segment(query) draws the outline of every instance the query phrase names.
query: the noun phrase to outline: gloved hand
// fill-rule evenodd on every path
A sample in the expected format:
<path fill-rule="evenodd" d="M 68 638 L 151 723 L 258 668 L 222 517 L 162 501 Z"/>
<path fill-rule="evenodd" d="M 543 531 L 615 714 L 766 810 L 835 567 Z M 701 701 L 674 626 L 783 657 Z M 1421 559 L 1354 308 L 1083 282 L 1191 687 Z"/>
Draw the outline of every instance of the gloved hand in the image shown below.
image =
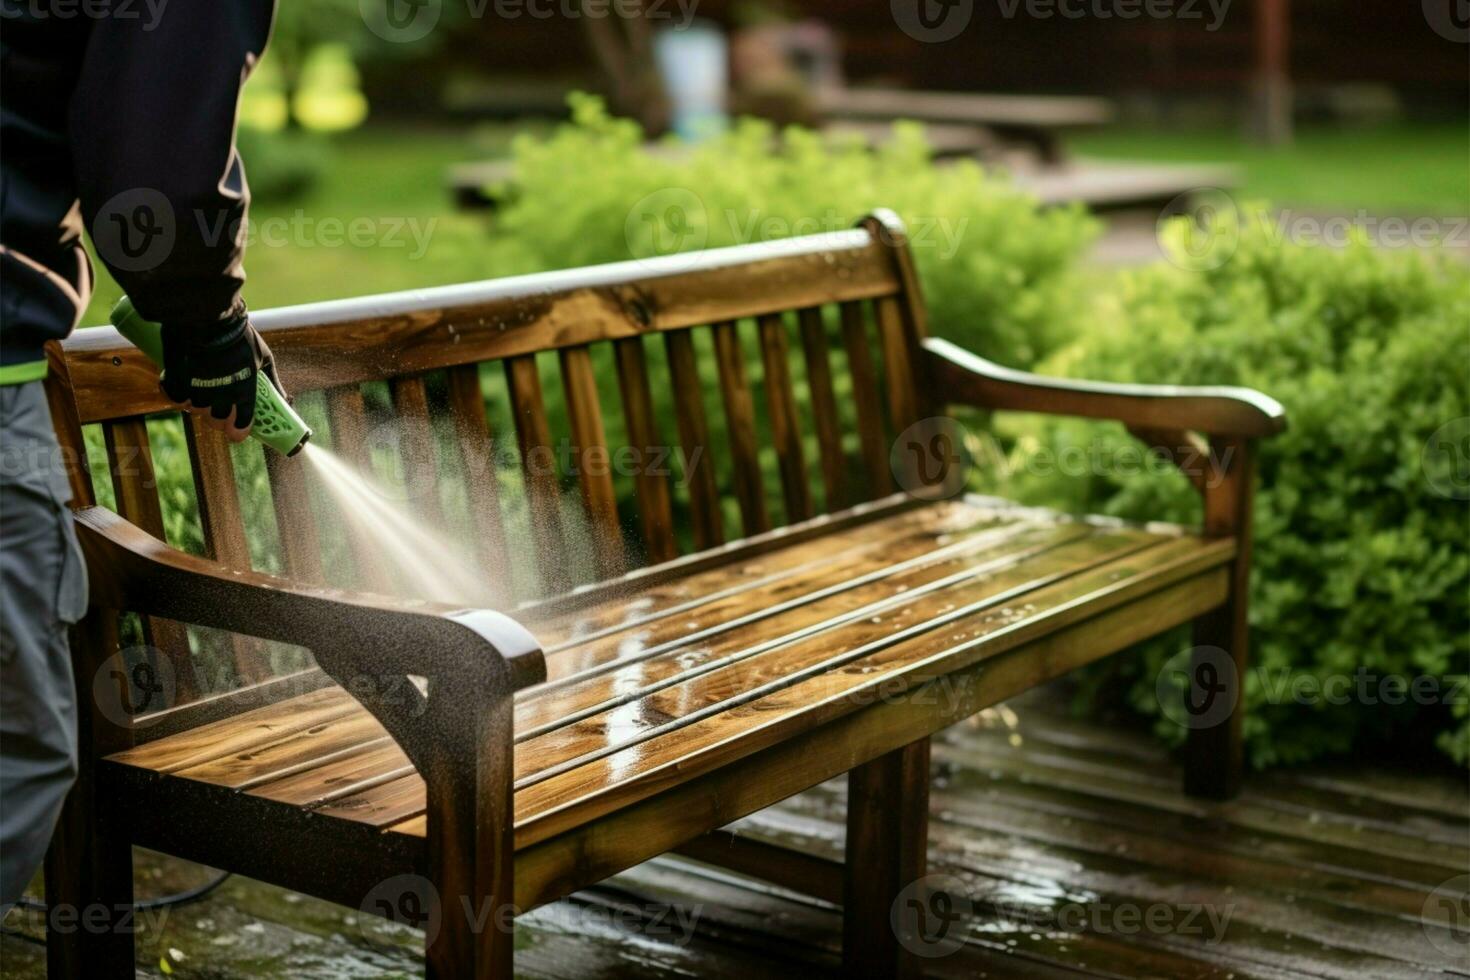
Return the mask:
<path fill-rule="evenodd" d="M 197 413 L 208 410 L 207 420 L 212 427 L 223 431 L 235 442 L 247 438 L 254 419 L 258 374 L 263 371 L 279 389 L 273 358 L 267 345 L 250 323 L 243 303 L 225 319 L 208 323 L 166 323 L 162 325 L 164 368 L 160 386 L 170 399 Z"/>

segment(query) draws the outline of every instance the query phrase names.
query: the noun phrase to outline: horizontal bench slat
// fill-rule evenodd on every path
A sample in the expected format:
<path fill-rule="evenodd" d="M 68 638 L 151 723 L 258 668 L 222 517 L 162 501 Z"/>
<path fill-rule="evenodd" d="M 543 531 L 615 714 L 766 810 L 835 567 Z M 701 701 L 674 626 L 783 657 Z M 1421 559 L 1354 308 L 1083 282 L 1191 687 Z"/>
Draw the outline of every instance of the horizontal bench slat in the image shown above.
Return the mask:
<path fill-rule="evenodd" d="M 302 391 L 430 371 L 437 369 L 819 305 L 892 295 L 900 288 L 887 253 L 865 230 L 852 231 L 581 269 L 260 311 L 251 316 L 272 347 L 286 389 Z M 110 326 L 80 330 L 63 343 L 81 423 L 173 409 L 157 387 L 157 368 Z"/>

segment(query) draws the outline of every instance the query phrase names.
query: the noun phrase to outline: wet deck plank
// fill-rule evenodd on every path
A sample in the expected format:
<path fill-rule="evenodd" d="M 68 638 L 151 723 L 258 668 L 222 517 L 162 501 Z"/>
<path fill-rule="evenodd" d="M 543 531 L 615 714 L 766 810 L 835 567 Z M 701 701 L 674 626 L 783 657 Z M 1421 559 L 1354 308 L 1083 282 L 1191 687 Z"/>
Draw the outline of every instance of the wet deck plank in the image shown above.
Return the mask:
<path fill-rule="evenodd" d="M 1431 892 L 1465 871 L 1470 858 L 1470 791 L 1455 773 L 1431 774 L 1330 765 L 1252 779 L 1239 801 L 1203 804 L 1179 795 L 1177 767 L 1148 736 L 1070 719 L 1057 712 L 1065 694 L 1047 687 L 946 732 L 935 746 L 931 869 L 951 878 L 971 906 L 960 922 L 963 946 L 926 962 L 927 977 L 1054 978 L 1156 976 L 1199 978 L 1420 977 L 1470 974 L 1470 937 L 1422 921 Z M 829 904 L 671 856 L 651 862 L 521 919 L 516 975 L 539 978 L 836 976 L 841 913 Z M 146 919 L 139 945 L 139 976 L 164 977 L 158 960 L 168 958 L 174 978 L 291 976 L 308 980 L 420 975 L 419 936 L 366 915 L 235 877 L 207 900 Z M 800 845 L 809 854 L 837 858 L 841 853 L 844 784 L 835 780 L 736 825 L 746 837 Z M 197 885 L 208 872 L 171 859 L 139 854 L 140 895 Z M 27 980 L 45 976 L 42 949 L 9 935 L 0 940 L 0 977 Z M 38 917 L 14 912 L 5 926 L 38 935 Z M 1148 928 L 1149 909 L 1165 925 Z"/>

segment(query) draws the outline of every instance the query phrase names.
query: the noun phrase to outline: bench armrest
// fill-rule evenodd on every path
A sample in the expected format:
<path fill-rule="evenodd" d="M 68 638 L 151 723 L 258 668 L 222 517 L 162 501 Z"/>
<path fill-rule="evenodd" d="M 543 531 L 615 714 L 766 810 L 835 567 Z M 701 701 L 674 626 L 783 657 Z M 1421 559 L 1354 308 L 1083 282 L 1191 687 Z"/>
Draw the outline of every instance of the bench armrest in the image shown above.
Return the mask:
<path fill-rule="evenodd" d="M 1210 435 L 1252 438 L 1276 434 L 1286 427 L 1284 407 L 1270 397 L 1251 389 L 1236 387 L 1194 387 L 1124 384 L 1072 380 L 1043 376 L 1008 368 L 973 354 L 944 339 L 930 338 L 923 341 L 924 364 L 933 390 L 942 400 L 992 409 L 1026 411 L 1122 421 L 1131 430 L 1192 430 Z"/>
<path fill-rule="evenodd" d="M 358 670 L 481 682 L 514 691 L 545 680 L 544 656 L 537 641 L 522 625 L 502 613 L 409 601 L 326 588 L 306 587 L 265 574 L 227 569 L 218 563 L 176 550 L 111 511 L 94 505 L 75 513 L 78 535 L 92 573 L 92 603 L 304 646 L 324 660 L 336 660 Z"/>

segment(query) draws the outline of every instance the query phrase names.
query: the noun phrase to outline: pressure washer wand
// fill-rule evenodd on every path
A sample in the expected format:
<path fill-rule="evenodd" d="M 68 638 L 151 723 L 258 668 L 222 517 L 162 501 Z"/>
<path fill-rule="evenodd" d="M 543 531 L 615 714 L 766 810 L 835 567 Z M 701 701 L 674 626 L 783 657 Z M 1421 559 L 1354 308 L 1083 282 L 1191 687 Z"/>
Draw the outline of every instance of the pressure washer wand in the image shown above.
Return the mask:
<path fill-rule="evenodd" d="M 285 397 L 263 371 L 257 374 L 255 416 L 250 435 L 264 444 L 288 457 L 293 456 L 303 448 L 312 435 L 312 431 L 288 403 Z M 162 329 L 158 323 L 145 320 L 136 310 L 128 297 L 123 296 L 112 309 L 110 319 L 119 332 L 159 366 L 163 365 Z"/>

